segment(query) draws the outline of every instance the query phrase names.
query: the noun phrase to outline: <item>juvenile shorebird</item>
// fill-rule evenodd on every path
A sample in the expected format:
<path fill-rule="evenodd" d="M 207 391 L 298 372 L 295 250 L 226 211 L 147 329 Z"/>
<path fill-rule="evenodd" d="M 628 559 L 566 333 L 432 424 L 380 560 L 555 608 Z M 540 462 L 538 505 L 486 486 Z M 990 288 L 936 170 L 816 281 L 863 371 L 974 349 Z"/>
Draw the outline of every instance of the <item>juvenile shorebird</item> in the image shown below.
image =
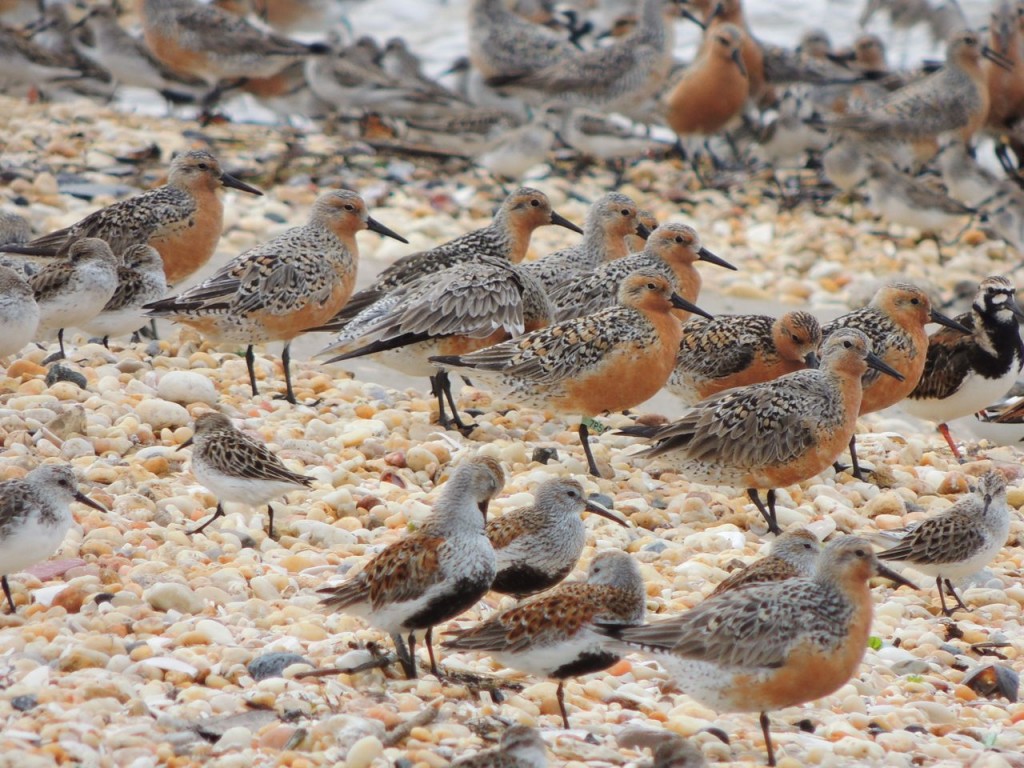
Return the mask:
<path fill-rule="evenodd" d="M 609 629 L 608 649 L 620 651 L 625 647 L 653 655 L 687 695 L 719 712 L 759 712 L 770 767 L 775 765 L 768 712 L 813 701 L 835 692 L 855 674 L 866 650 L 871 627 L 873 608 L 869 579 L 880 576 L 909 587 L 915 585 L 879 562 L 867 540 L 845 535 L 829 543 L 823 551 L 813 575 L 731 591 L 701 603 L 679 616 L 642 626 Z"/>
<path fill-rule="evenodd" d="M 540 409 L 583 416 L 578 431 L 591 474 L 601 476 L 590 448 L 587 420 L 607 411 L 620 411 L 637 406 L 657 393 L 671 372 L 681 335 L 681 325 L 672 313 L 673 307 L 702 314 L 702 310 L 674 293 L 668 279 L 651 269 L 631 274 L 619 287 L 619 304 L 462 356 L 431 357 L 431 362 L 446 370 L 457 371 L 516 402 Z"/>
<path fill-rule="evenodd" d="M 880 288 L 868 305 L 836 318 L 823 327 L 823 335 L 827 339 L 839 329 L 854 328 L 866 334 L 876 355 L 893 370 L 900 374 L 897 383 L 884 378 L 873 369 L 864 373 L 863 391 L 859 409 L 861 415 L 878 411 L 900 402 L 912 392 L 919 382 L 926 363 L 928 347 L 928 338 L 924 327 L 931 321 L 968 335 L 971 331 L 960 323 L 933 309 L 928 294 L 910 283 L 894 282 Z M 861 478 L 857 455 L 855 434 L 850 434 L 850 448 L 854 476 Z"/>
<path fill-rule="evenodd" d="M 610 191 L 593 203 L 587 215 L 583 228 L 583 237 L 578 243 L 547 255 L 540 259 L 522 263 L 521 269 L 536 278 L 549 293 L 559 285 L 587 275 L 600 264 L 621 258 L 629 254 L 625 238 L 630 235 L 637 235 L 646 239 L 650 233 L 640 219 L 640 212 L 635 202 L 626 195 Z"/>
<path fill-rule="evenodd" d="M 960 460 L 960 453 L 948 429 L 948 421 L 978 412 L 991 405 L 1007 394 L 1024 367 L 1024 343 L 1021 339 L 1019 321 L 1024 318 L 1024 313 L 1015 300 L 1015 287 L 1006 277 L 994 276 L 981 281 L 970 312 L 958 316 L 955 320 L 971 331 L 968 335 L 949 329 L 941 329 L 929 338 L 925 365 L 918 384 L 902 404 L 904 410 L 916 417 L 938 422 L 940 431 L 955 456 Z"/>
<path fill-rule="evenodd" d="M 36 339 L 48 338 L 56 331 L 60 349 L 59 358 L 65 358 L 63 338 L 65 328 L 83 325 L 98 316 L 112 297 L 118 286 L 117 260 L 106 242 L 96 238 L 88 237 L 76 241 L 67 252 L 68 260 L 51 263 L 29 278 L 29 283 L 40 311 Z"/>
<path fill-rule="evenodd" d="M 938 234 L 944 230 L 956 228 L 962 230 L 970 221 L 976 211 L 953 199 L 941 189 L 933 187 L 894 168 L 890 162 L 879 159 L 868 160 L 866 182 L 870 210 L 885 221 L 915 228 L 923 234 L 935 237 L 939 248 Z"/>
<path fill-rule="evenodd" d="M 589 314 L 615 305 L 621 283 L 627 276 L 636 271 L 653 269 L 670 281 L 674 291 L 686 301 L 692 303 L 697 301 L 702 282 L 699 272 L 693 265 L 698 261 L 703 261 L 732 270 L 736 268 L 704 247 L 696 231 L 691 226 L 671 223 L 658 226 L 649 236 L 644 251 L 598 265 L 585 277 L 569 280 L 553 291 L 550 298 L 557 308 L 557 319 L 564 320 Z M 688 311 L 675 313 L 680 320 L 689 319 Z"/>
<path fill-rule="evenodd" d="M 486 78 L 517 75 L 537 71 L 574 55 L 579 52 L 565 37 L 546 27 L 531 22 L 512 12 L 504 0 L 472 0 L 468 16 L 469 49 L 471 66 Z"/>
<path fill-rule="evenodd" d="M 980 59 L 984 57 L 1003 67 L 1011 67 L 1007 60 L 983 44 L 976 33 L 964 30 L 952 36 L 947 46 L 946 65 L 940 70 L 895 91 L 861 111 L 847 113 L 828 121 L 833 127 L 863 135 L 910 139 L 932 138 L 950 132 L 956 132 L 966 144 L 985 121 L 989 106 L 989 96 Z"/>
<path fill-rule="evenodd" d="M 36 337 L 40 316 L 40 310 L 35 298 L 33 289 L 18 271 L 0 265 L 0 357 L 5 357 L 21 350 Z"/>
<path fill-rule="evenodd" d="M 141 0 L 140 13 L 145 41 L 157 59 L 174 71 L 184 75 L 201 78 L 214 88 L 226 81 L 273 76 L 291 63 L 311 55 L 321 55 L 328 52 L 328 47 L 320 43 L 305 44 L 258 28 L 243 19 L 215 7 L 200 4 L 192 0 Z"/>
<path fill-rule="evenodd" d="M 10 480 L 0 483 L 0 582 L 11 612 L 16 610 L 7 577 L 47 558 L 55 552 L 62 542 L 73 520 L 68 504 L 75 501 L 105 512 L 105 508 L 90 499 L 79 491 L 76 477 L 70 465 L 50 465 L 38 466 L 22 479 Z"/>
<path fill-rule="evenodd" d="M 802 527 L 785 531 L 772 542 L 768 555 L 732 573 L 716 586 L 708 598 L 752 584 L 781 581 L 798 577 L 812 577 L 821 549 L 821 543 L 814 534 Z"/>
<path fill-rule="evenodd" d="M 224 186 L 259 195 L 263 193 L 223 171 L 215 157 L 205 150 L 195 150 L 178 155 L 172 160 L 166 184 L 99 210 L 69 227 L 47 234 L 21 246 L 3 246 L 0 250 L 37 256 L 64 256 L 78 239 L 92 237 L 106 241 L 115 253 L 122 253 L 132 244 L 149 244 L 161 254 L 168 285 L 173 285 L 185 279 L 204 266 L 213 254 L 223 227 L 223 205 L 217 193 Z"/>
<path fill-rule="evenodd" d="M 508 87 L 523 97 L 540 103 L 555 101 L 566 105 L 590 107 L 606 112 L 634 113 L 660 90 L 669 72 L 672 61 L 673 33 L 665 18 L 666 8 L 664 0 L 641 0 L 638 23 L 633 32 L 612 42 L 609 46 L 574 53 L 538 70 L 488 77 L 487 84 L 496 87 Z"/>
<path fill-rule="evenodd" d="M 688 407 L 725 389 L 768 381 L 798 370 L 817 367 L 817 354 L 822 338 L 821 327 L 815 318 L 807 312 L 793 311 L 776 318 L 763 315 L 721 315 L 712 320 L 693 318 L 684 323 L 683 334 L 674 369 L 665 387 Z"/>
<path fill-rule="evenodd" d="M 330 322 L 315 330 L 340 331 L 351 319 L 395 289 L 429 275 L 460 264 L 477 262 L 482 258 L 517 263 L 522 261 L 527 252 L 533 231 L 540 226 L 557 225 L 582 234 L 582 230 L 553 210 L 549 199 L 544 192 L 523 186 L 506 197 L 489 225 L 427 250 L 402 257 L 380 273 L 372 285 L 354 294 L 341 312 Z"/>
<path fill-rule="evenodd" d="M 501 737 L 499 747 L 485 751 L 471 757 L 457 760 L 452 764 L 453 768 L 545 768 L 549 765 L 545 743 L 535 729 L 524 725 L 515 725 L 508 728 Z"/>
<path fill-rule="evenodd" d="M 0 90 L 7 92 L 14 88 L 38 88 L 48 83 L 59 81 L 72 81 L 82 77 L 81 73 L 66 62 L 62 62 L 42 47 L 34 43 L 17 30 L 0 25 Z"/>
<path fill-rule="evenodd" d="M 499 132 L 488 138 L 474 158 L 475 164 L 484 169 L 497 178 L 514 180 L 520 178 L 528 171 L 546 160 L 554 144 L 556 138 L 555 129 L 557 122 L 553 114 L 547 109 L 541 109 L 536 111 L 527 124 L 508 130 Z"/>
<path fill-rule="evenodd" d="M 908 531 L 898 545 L 877 554 L 880 559 L 904 562 L 924 574 L 935 577 L 943 614 L 949 616 L 955 610 L 947 607 L 944 592 L 954 599 L 960 609 L 969 610 L 955 590 L 952 581 L 969 577 L 986 567 L 997 555 L 1006 543 L 1009 534 L 1010 514 L 1006 498 L 1006 479 L 998 471 L 989 471 L 980 477 L 974 490 L 957 501 L 954 505 L 940 513 L 924 520 Z"/>
<path fill-rule="evenodd" d="M 335 190 L 321 195 L 314 204 L 307 224 L 287 230 L 280 235 L 237 256 L 209 279 L 179 295 L 148 306 L 150 316 L 168 317 L 196 328 L 211 340 L 247 344 L 246 359 L 253 397 L 258 395 L 254 365 L 253 345 L 273 340 L 285 340 L 282 357 L 288 402 L 296 404 L 290 376 L 290 343 L 296 336 L 331 319 L 346 305 L 354 287 L 358 263 L 357 232 L 366 229 L 403 242 L 407 241 L 369 216 L 365 203 L 357 193 L 347 190 Z"/>
<path fill-rule="evenodd" d="M 666 122 L 682 141 L 691 137 L 706 142 L 707 138 L 722 131 L 740 116 L 749 96 L 748 72 L 742 58 L 743 32 L 733 24 L 722 24 L 708 31 L 706 44 L 702 53 L 686 70 L 664 100 Z M 693 146 L 686 150 L 693 155 Z"/>
<path fill-rule="evenodd" d="M 490 590 L 521 599 L 554 586 L 563 580 L 575 568 L 586 542 L 586 529 L 580 516 L 583 511 L 591 512 L 628 528 L 628 522 L 596 502 L 585 498 L 581 484 L 574 480 L 555 478 L 543 482 L 537 489 L 533 505 L 512 510 L 488 522 L 486 532 L 495 552 L 498 571 Z"/>
<path fill-rule="evenodd" d="M 373 558 L 359 574 L 338 586 L 321 588 L 324 607 L 364 618 L 369 625 L 391 634 L 408 677 L 415 678 L 415 631 L 426 630 L 425 638 L 433 675 L 439 676 L 432 645 L 432 628 L 467 610 L 487 592 L 496 574 L 495 555 L 485 533 L 486 516 L 489 502 L 504 486 L 505 474 L 498 462 L 488 456 L 474 456 L 456 466 L 434 505 L 432 516 L 414 532 L 387 547 Z M 402 633 L 408 633 L 408 658 L 404 652 Z"/>
<path fill-rule="evenodd" d="M 274 539 L 274 509 L 270 502 L 294 490 L 311 487 L 310 477 L 290 471 L 274 453 L 263 444 L 234 427 L 230 419 L 221 413 L 209 412 L 196 417 L 193 436 L 182 445 L 192 447 L 191 472 L 197 481 L 208 488 L 217 498 L 217 505 L 214 515 L 202 525 L 186 532 L 190 535 L 199 533 L 217 518 L 224 516 L 223 502 L 234 502 L 246 504 L 252 507 L 268 506 L 268 536 Z"/>
<path fill-rule="evenodd" d="M 165 277 L 163 263 L 159 253 L 151 246 L 142 244 L 129 247 L 121 256 L 121 263 L 117 269 L 117 286 L 113 295 L 97 316 L 81 325 L 81 329 L 94 336 L 102 337 L 105 347 L 110 336 L 118 337 L 133 334 L 146 324 L 147 320 L 142 307 L 161 298 L 166 294 L 168 288 Z"/>
<path fill-rule="evenodd" d="M 654 428 L 641 426 L 626 428 L 622 433 L 647 437 L 656 444 L 634 456 L 660 459 L 694 482 L 746 488 L 749 497 L 767 522 L 771 533 L 780 533 L 775 512 L 775 488 L 805 481 L 829 467 L 851 440 L 860 410 L 862 390 L 861 378 L 870 367 L 901 381 L 904 377 L 872 352 L 872 343 L 862 331 L 845 327 L 827 337 L 822 349 L 820 368 L 794 372 L 768 382 L 727 390 L 698 403 L 674 423 Z M 768 488 L 766 508 L 757 491 Z"/>
<path fill-rule="evenodd" d="M 561 122 L 558 134 L 561 139 L 583 156 L 611 163 L 616 173 L 616 185 L 620 184 L 625 171 L 625 162 L 649 153 L 660 147 L 668 146 L 636 133 L 633 124 L 617 116 L 610 116 L 603 112 L 581 108 L 559 107 Z"/>
<path fill-rule="evenodd" d="M 502 665 L 530 674 L 558 680 L 557 697 L 564 728 L 570 728 L 564 700 L 564 684 L 567 679 L 604 670 L 616 663 L 621 655 L 608 649 L 606 640 L 597 628 L 637 626 L 645 619 L 646 590 L 638 565 L 628 553 L 616 551 L 605 551 L 598 554 L 590 564 L 586 581 L 561 584 L 549 592 L 534 597 L 477 625 L 457 632 L 442 644 L 447 648 L 488 652 Z"/>

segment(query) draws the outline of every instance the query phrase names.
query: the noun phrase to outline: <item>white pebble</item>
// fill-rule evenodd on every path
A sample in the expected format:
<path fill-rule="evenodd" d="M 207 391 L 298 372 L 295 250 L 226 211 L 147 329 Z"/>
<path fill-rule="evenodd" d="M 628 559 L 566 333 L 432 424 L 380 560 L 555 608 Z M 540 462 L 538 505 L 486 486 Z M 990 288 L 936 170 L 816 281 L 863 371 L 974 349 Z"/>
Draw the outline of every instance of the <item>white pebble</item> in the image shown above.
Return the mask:
<path fill-rule="evenodd" d="M 349 750 L 346 756 L 346 765 L 350 768 L 368 768 L 375 759 L 383 754 L 383 746 L 380 740 L 373 736 L 367 736 L 355 742 Z"/>
<path fill-rule="evenodd" d="M 191 419 L 188 411 L 181 405 L 157 398 L 148 398 L 141 401 L 135 408 L 136 416 L 143 422 L 148 424 L 155 429 L 184 426 L 190 423 Z"/>
<path fill-rule="evenodd" d="M 186 585 L 168 582 L 164 582 L 152 586 L 144 592 L 144 598 L 154 609 L 164 611 L 175 610 L 184 614 L 192 614 L 199 613 L 203 608 L 203 601 Z"/>
<path fill-rule="evenodd" d="M 158 396 L 169 401 L 185 405 L 195 403 L 203 403 L 214 406 L 218 401 L 218 394 L 212 381 L 204 375 L 191 371 L 170 371 L 160 378 L 157 388 Z"/>

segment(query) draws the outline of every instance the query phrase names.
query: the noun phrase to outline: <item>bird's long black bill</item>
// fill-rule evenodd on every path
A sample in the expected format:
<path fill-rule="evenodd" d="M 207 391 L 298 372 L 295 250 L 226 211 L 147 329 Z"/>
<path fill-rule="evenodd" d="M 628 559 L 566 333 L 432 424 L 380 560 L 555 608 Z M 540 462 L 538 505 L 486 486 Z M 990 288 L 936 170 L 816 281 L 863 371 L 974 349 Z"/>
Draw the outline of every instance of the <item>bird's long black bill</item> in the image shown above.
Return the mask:
<path fill-rule="evenodd" d="M 673 293 L 670 299 L 671 304 L 675 308 L 690 312 L 699 315 L 708 319 L 715 319 L 712 315 L 706 312 L 677 294 Z"/>
<path fill-rule="evenodd" d="M 866 364 L 871 368 L 879 371 L 895 378 L 899 381 L 904 381 L 906 377 L 880 359 L 875 353 L 869 352 L 866 357 Z"/>
<path fill-rule="evenodd" d="M 738 271 L 738 268 L 715 254 L 703 246 L 698 252 L 699 260 L 708 262 L 733 271 Z"/>
<path fill-rule="evenodd" d="M 257 196 L 263 196 L 263 192 L 258 189 L 247 184 L 235 177 L 225 172 L 221 174 L 220 181 L 224 186 L 242 191 Z"/>
<path fill-rule="evenodd" d="M 75 492 L 74 499 L 78 502 L 102 512 L 109 512 L 106 508 L 97 502 L 94 501 L 87 496 L 80 492 Z"/>
<path fill-rule="evenodd" d="M 616 523 L 623 527 L 629 527 L 629 523 L 626 519 L 622 518 L 607 508 L 600 504 L 588 499 L 585 503 L 585 509 L 590 512 Z"/>
<path fill-rule="evenodd" d="M 876 575 L 887 579 L 899 585 L 907 586 L 913 589 L 918 589 L 917 585 L 904 577 L 900 574 L 884 565 L 880 564 L 876 564 Z"/>
<path fill-rule="evenodd" d="M 408 244 L 408 240 L 398 234 L 392 230 L 371 217 L 368 217 L 367 222 L 367 228 L 371 231 L 375 232 L 383 236 L 391 238 L 403 243 Z"/>
<path fill-rule="evenodd" d="M 933 309 L 930 314 L 930 321 L 970 335 L 971 330 L 957 321 Z"/>
<path fill-rule="evenodd" d="M 580 234 L 583 234 L 583 230 L 578 226 L 565 218 L 556 212 L 552 211 L 551 216 L 551 223 L 571 230 Z"/>

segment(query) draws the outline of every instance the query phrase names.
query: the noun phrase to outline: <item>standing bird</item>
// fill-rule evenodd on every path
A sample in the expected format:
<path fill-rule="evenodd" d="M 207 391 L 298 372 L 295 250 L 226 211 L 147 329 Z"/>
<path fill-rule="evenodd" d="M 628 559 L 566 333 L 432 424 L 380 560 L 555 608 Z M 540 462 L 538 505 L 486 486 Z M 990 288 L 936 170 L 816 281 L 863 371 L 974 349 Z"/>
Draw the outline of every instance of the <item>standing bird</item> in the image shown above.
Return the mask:
<path fill-rule="evenodd" d="M 587 420 L 607 411 L 620 411 L 637 406 L 656 394 L 670 375 L 681 335 L 681 324 L 672 314 L 673 307 L 703 314 L 699 308 L 675 294 L 667 278 L 649 269 L 629 275 L 619 288 L 619 305 L 548 327 L 467 355 L 432 357 L 430 361 L 448 371 L 455 370 L 515 401 L 540 409 L 584 416 L 577 431 L 592 475 L 601 477 L 589 445 Z"/>
<path fill-rule="evenodd" d="M 506 197 L 489 225 L 422 252 L 410 254 L 399 259 L 379 274 L 372 285 L 354 294 L 342 311 L 330 322 L 315 330 L 330 331 L 342 330 L 350 320 L 394 290 L 424 277 L 461 264 L 474 263 L 482 259 L 492 259 L 518 264 L 526 255 L 533 231 L 540 226 L 557 225 L 582 234 L 583 230 L 554 211 L 548 198 L 542 191 L 523 186 Z"/>
<path fill-rule="evenodd" d="M 223 171 L 215 156 L 204 150 L 195 150 L 178 155 L 172 160 L 166 184 L 95 212 L 69 227 L 48 234 L 22 245 L 0 247 L 2 251 L 41 256 L 65 256 L 76 240 L 91 237 L 106 241 L 114 253 L 122 253 L 131 245 L 148 244 L 159 252 L 163 261 L 167 284 L 173 285 L 186 279 L 205 265 L 213 254 L 223 227 L 223 205 L 217 193 L 225 186 L 259 196 L 263 193 Z"/>
<path fill-rule="evenodd" d="M 749 93 L 748 73 L 742 57 L 743 32 L 733 24 L 723 24 L 708 32 L 704 51 L 686 70 L 665 98 L 665 119 L 681 142 L 692 137 L 703 141 L 706 150 L 708 138 L 724 130 L 740 116 L 747 101 Z"/>
<path fill-rule="evenodd" d="M 793 311 L 776 318 L 763 315 L 721 315 L 712 320 L 693 318 L 685 323 L 675 366 L 665 387 L 688 407 L 704 399 L 727 389 L 768 381 L 798 370 L 817 367 L 822 334 L 818 321 L 807 312 Z"/>
<path fill-rule="evenodd" d="M 502 665 L 531 674 L 558 680 L 557 697 L 564 728 L 570 728 L 564 700 L 564 684 L 567 679 L 604 670 L 616 663 L 621 655 L 608 649 L 598 628 L 637 626 L 645 619 L 646 589 L 638 565 L 628 553 L 617 551 L 605 551 L 598 554 L 590 564 L 586 581 L 561 584 L 549 592 L 539 595 L 474 626 L 454 633 L 443 645 L 447 648 L 488 652 Z"/>
<path fill-rule="evenodd" d="M 0 483 L 0 583 L 12 614 L 16 609 L 7 577 L 47 558 L 55 552 L 62 542 L 73 521 L 69 506 L 73 500 L 104 512 L 108 510 L 79 492 L 75 475 L 70 465 L 40 465 L 21 479 L 10 480 Z"/>
<path fill-rule="evenodd" d="M 1016 381 L 1024 365 L 1024 346 L 1020 334 L 1020 320 L 1024 319 L 1024 312 L 1015 300 L 1015 287 L 1006 277 L 994 276 L 981 281 L 970 311 L 957 317 L 956 321 L 971 331 L 967 334 L 950 329 L 941 329 L 929 338 L 924 370 L 916 387 L 907 397 L 902 406 L 910 415 L 940 423 L 938 429 L 957 458 L 962 459 L 948 428 L 947 421 L 979 412 L 1004 397 Z"/>
<path fill-rule="evenodd" d="M 117 286 L 113 295 L 97 316 L 81 325 L 82 329 L 91 335 L 102 337 L 104 346 L 108 346 L 109 336 L 118 337 L 133 334 L 146 324 L 143 306 L 160 299 L 166 294 L 167 288 L 162 259 L 157 251 L 149 245 L 131 245 L 121 256 L 121 264 L 117 269 Z"/>
<path fill-rule="evenodd" d="M 933 138 L 945 133 L 956 132 L 966 144 L 984 124 L 989 110 L 989 98 L 985 75 L 980 62 L 982 56 L 1004 68 L 1012 66 L 1005 58 L 983 44 L 975 32 L 964 30 L 950 37 L 946 53 L 946 65 L 940 70 L 895 91 L 861 111 L 851 111 L 827 121 L 832 127 L 866 136 L 911 139 Z"/>
<path fill-rule="evenodd" d="M 597 312 L 602 309 L 614 306 L 622 283 L 627 276 L 639 270 L 654 270 L 669 280 L 675 292 L 686 301 L 692 303 L 697 301 L 702 283 L 701 275 L 693 265 L 700 260 L 732 270 L 737 268 L 704 247 L 696 231 L 687 225 L 669 223 L 658 226 L 649 236 L 644 250 L 613 261 L 600 264 L 587 276 L 566 281 L 552 291 L 550 297 L 557 309 L 557 319 L 566 320 Z M 681 320 L 689 319 L 689 311 L 678 311 L 674 314 Z"/>
<path fill-rule="evenodd" d="M 195 327 L 211 340 L 247 344 L 246 360 L 253 397 L 258 395 L 254 365 L 254 344 L 275 340 L 285 341 L 282 357 L 286 386 L 285 400 L 296 404 L 290 373 L 290 344 L 295 337 L 331 319 L 344 307 L 354 288 L 358 263 L 357 232 L 367 229 L 403 242 L 407 241 L 369 216 L 365 203 L 357 193 L 347 190 L 335 190 L 321 195 L 314 204 L 307 224 L 287 230 L 280 235 L 235 257 L 214 275 L 180 295 L 147 306 L 152 317 L 168 317 Z"/>
<path fill-rule="evenodd" d="M 505 475 L 500 465 L 490 457 L 479 455 L 462 462 L 455 468 L 434 505 L 433 514 L 419 529 L 387 547 L 373 558 L 358 575 L 339 585 L 319 589 L 324 607 L 364 618 L 370 625 L 391 635 L 409 678 L 416 678 L 415 649 L 415 631 L 424 629 L 432 674 L 439 676 L 432 645 L 432 628 L 467 610 L 489 590 L 496 573 L 495 555 L 485 533 L 488 503 L 504 487 Z M 406 658 L 402 633 L 407 633 L 408 653 Z"/>
<path fill-rule="evenodd" d="M 486 78 L 520 75 L 536 71 L 571 57 L 579 51 L 565 37 L 544 26 L 529 21 L 510 10 L 506 0 L 472 0 L 468 16 L 469 50 L 471 66 Z"/>
<path fill-rule="evenodd" d="M 537 489 L 533 505 L 512 510 L 487 522 L 486 533 L 495 552 L 498 571 L 490 590 L 521 599 L 550 588 L 563 581 L 576 566 L 586 541 L 586 529 L 580 516 L 583 511 L 591 512 L 627 528 L 629 523 L 595 501 L 586 499 L 581 484 L 574 480 L 555 478 L 543 482 Z"/>
<path fill-rule="evenodd" d="M 813 575 L 774 583 L 752 585 L 705 601 L 681 615 L 642 626 L 607 629 L 609 651 L 627 648 L 653 655 L 687 695 L 718 712 L 759 712 L 770 767 L 776 765 L 767 712 L 813 701 L 835 692 L 855 674 L 868 645 L 873 609 L 869 579 L 879 576 L 910 587 L 914 585 L 879 562 L 866 539 L 845 535 L 826 545 Z"/>
<path fill-rule="evenodd" d="M 795 372 L 768 382 L 727 390 L 698 403 L 675 422 L 656 428 L 638 426 L 625 429 L 622 433 L 646 437 L 656 444 L 634 455 L 643 458 L 660 458 L 693 482 L 748 488 L 746 493 L 768 523 L 770 533 L 780 533 L 775 512 L 775 488 L 805 481 L 827 468 L 848 444 L 854 432 L 861 405 L 862 377 L 870 367 L 901 381 L 904 377 L 872 352 L 872 344 L 864 333 L 853 328 L 837 330 L 823 344 L 820 368 Z M 767 509 L 757 493 L 760 488 L 767 488 Z"/>
<path fill-rule="evenodd" d="M 453 768 L 545 768 L 549 765 L 545 743 L 535 729 L 524 725 L 515 725 L 508 728 L 502 736 L 498 748 L 485 751 L 471 757 L 460 759 L 451 764 Z"/>
<path fill-rule="evenodd" d="M 651 234 L 640 220 L 640 212 L 635 202 L 626 195 L 611 191 L 593 203 L 587 215 L 583 228 L 583 237 L 578 243 L 547 255 L 540 259 L 523 263 L 520 268 L 536 278 L 549 293 L 558 285 L 587 275 L 601 264 L 624 257 L 629 253 L 626 241 L 626 236 L 635 235 L 646 238 Z"/>
<path fill-rule="evenodd" d="M 912 392 L 917 385 L 925 368 L 928 346 L 925 324 L 935 322 L 962 333 L 971 333 L 964 325 L 932 309 L 929 297 L 923 290 L 909 283 L 894 282 L 879 289 L 868 305 L 835 319 L 823 327 L 823 334 L 826 339 L 838 329 L 855 328 L 866 334 L 876 355 L 892 369 L 900 373 L 899 384 L 882 378 L 877 372 L 870 370 L 864 374 L 860 415 L 878 411 L 900 402 Z M 862 480 L 856 450 L 855 434 L 850 436 L 850 449 L 854 475 Z"/>
<path fill-rule="evenodd" d="M 84 325 L 99 315 L 118 287 L 117 261 L 106 242 L 100 239 L 88 237 L 77 241 L 69 248 L 67 260 L 51 263 L 28 279 L 40 312 L 36 338 L 48 338 L 56 330 L 60 348 L 58 359 L 66 358 L 63 339 L 65 328 Z"/>
<path fill-rule="evenodd" d="M 36 337 L 40 316 L 40 308 L 36 302 L 33 289 L 20 273 L 5 266 L 0 266 L 0 357 L 5 357 L 21 350 Z"/>
<path fill-rule="evenodd" d="M 812 576 L 821 550 L 821 543 L 813 533 L 803 528 L 795 528 L 783 532 L 772 542 L 768 555 L 732 573 L 716 586 L 707 598 L 709 598 L 753 584 L 782 581 L 793 578 Z"/>
<path fill-rule="evenodd" d="M 266 505 L 268 510 L 268 536 L 274 539 L 274 509 L 270 502 L 290 491 L 311 486 L 311 478 L 288 469 L 275 454 L 264 445 L 234 427 L 227 416 L 216 412 L 207 412 L 195 420 L 193 435 L 182 447 L 193 445 L 191 467 L 192 475 L 218 498 L 215 514 L 202 525 L 186 532 L 190 535 L 199 533 L 217 518 L 224 516 L 223 502 L 238 502 L 254 507 Z"/>
<path fill-rule="evenodd" d="M 1005 545 L 1009 534 L 1010 513 L 1006 497 L 1006 480 L 998 471 L 989 471 L 980 477 L 975 489 L 944 511 L 924 520 L 908 531 L 898 544 L 878 554 L 879 559 L 903 562 L 924 574 L 935 577 L 943 615 L 950 616 L 954 610 L 947 607 L 943 587 L 959 608 L 969 610 L 955 590 L 951 580 L 972 576 L 991 563 Z"/>

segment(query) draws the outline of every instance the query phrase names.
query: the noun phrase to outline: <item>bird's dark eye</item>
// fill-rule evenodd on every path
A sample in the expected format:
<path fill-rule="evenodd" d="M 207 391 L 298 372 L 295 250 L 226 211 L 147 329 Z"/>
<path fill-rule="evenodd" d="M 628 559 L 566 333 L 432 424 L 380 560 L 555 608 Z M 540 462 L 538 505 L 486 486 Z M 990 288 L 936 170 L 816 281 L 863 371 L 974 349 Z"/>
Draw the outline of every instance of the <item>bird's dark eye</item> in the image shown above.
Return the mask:
<path fill-rule="evenodd" d="M 683 239 L 680 235 L 675 238 L 675 242 L 678 243 L 683 243 Z"/>
<path fill-rule="evenodd" d="M 355 210 L 355 206 L 351 204 L 347 204 L 344 206 L 346 210 L 350 211 L 354 211 Z"/>
<path fill-rule="evenodd" d="M 916 298 L 914 298 L 910 300 L 913 305 L 918 305 L 920 304 L 920 300 Z"/>
<path fill-rule="evenodd" d="M 536 199 L 532 199 L 534 200 L 531 200 L 531 206 L 534 207 L 539 207 L 540 203 L 540 201 Z"/>
<path fill-rule="evenodd" d="M 791 334 L 791 339 L 795 342 L 799 343 L 800 340 L 798 336 L 794 334 Z"/>
<path fill-rule="evenodd" d="M 650 290 L 654 290 L 658 287 L 653 282 L 649 282 L 646 287 Z"/>
<path fill-rule="evenodd" d="M 844 347 L 848 349 L 852 348 L 852 343 L 849 341 L 845 341 L 844 343 Z"/>
<path fill-rule="evenodd" d="M 862 558 L 866 556 L 865 550 L 861 549 L 856 549 L 855 552 L 856 556 Z"/>
<path fill-rule="evenodd" d="M 629 216 L 631 212 L 627 209 L 622 209 L 621 211 L 621 215 L 624 216 Z"/>
<path fill-rule="evenodd" d="M 205 171 L 210 169 L 207 163 L 199 163 L 197 167 L 201 170 Z"/>

